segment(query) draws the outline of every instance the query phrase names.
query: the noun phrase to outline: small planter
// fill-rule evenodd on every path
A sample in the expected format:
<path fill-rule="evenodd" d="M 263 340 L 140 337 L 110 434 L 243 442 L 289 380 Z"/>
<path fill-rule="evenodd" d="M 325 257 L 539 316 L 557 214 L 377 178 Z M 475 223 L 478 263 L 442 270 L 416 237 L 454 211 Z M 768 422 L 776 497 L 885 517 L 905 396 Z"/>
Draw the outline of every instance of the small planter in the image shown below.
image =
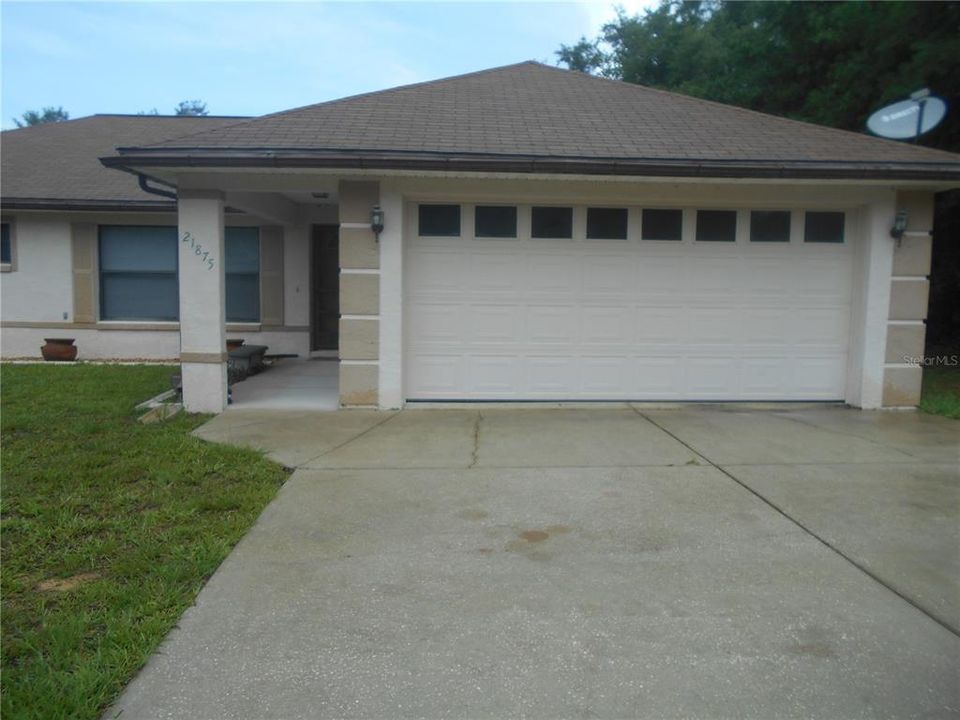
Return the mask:
<path fill-rule="evenodd" d="M 78 350 L 74 344 L 75 340 L 72 338 L 45 338 L 45 344 L 41 348 L 41 352 L 45 361 L 72 361 L 76 359 Z"/>
<path fill-rule="evenodd" d="M 245 342 L 243 338 L 237 339 L 226 339 L 226 347 L 228 352 L 235 350 L 241 347 Z"/>

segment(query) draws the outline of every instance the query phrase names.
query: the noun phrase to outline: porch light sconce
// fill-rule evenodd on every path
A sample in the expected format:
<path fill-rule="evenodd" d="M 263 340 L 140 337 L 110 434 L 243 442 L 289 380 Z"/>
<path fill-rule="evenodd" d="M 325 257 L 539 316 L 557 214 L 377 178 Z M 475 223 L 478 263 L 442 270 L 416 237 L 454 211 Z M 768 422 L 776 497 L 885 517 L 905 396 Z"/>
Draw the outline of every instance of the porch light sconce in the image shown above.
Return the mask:
<path fill-rule="evenodd" d="M 371 214 L 371 229 L 375 235 L 378 242 L 379 242 L 379 237 L 384 228 L 384 212 L 379 205 L 375 205 L 372 209 Z"/>
<path fill-rule="evenodd" d="M 898 247 L 906 230 L 908 222 L 908 215 L 907 211 L 899 211 L 896 215 L 893 226 L 890 231 L 890 236 L 898 241 Z"/>

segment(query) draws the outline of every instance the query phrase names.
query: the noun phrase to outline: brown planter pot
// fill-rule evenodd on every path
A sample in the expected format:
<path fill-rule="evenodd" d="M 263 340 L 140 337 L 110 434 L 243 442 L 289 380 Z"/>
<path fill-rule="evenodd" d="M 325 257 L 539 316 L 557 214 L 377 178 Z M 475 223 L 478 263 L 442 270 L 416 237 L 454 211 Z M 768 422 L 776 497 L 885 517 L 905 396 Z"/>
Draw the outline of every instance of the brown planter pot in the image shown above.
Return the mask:
<path fill-rule="evenodd" d="M 41 352 L 45 361 L 71 361 L 76 360 L 78 349 L 74 344 L 74 339 L 60 338 L 45 338 L 45 344 L 41 348 Z"/>
<path fill-rule="evenodd" d="M 226 347 L 228 352 L 235 350 L 241 347 L 245 343 L 244 339 L 226 339 Z"/>

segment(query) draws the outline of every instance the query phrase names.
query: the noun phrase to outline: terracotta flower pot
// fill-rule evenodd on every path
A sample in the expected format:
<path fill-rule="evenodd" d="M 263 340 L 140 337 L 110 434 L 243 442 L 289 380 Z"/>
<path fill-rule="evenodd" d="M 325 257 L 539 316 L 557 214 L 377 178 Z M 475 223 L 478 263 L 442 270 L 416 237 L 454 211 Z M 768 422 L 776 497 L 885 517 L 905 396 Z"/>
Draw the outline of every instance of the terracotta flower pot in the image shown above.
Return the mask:
<path fill-rule="evenodd" d="M 228 352 L 235 350 L 241 347 L 245 343 L 244 339 L 233 339 L 226 339 L 226 347 Z"/>
<path fill-rule="evenodd" d="M 41 352 L 45 361 L 71 361 L 76 360 L 78 349 L 74 344 L 74 338 L 45 338 L 45 344 L 41 348 Z"/>

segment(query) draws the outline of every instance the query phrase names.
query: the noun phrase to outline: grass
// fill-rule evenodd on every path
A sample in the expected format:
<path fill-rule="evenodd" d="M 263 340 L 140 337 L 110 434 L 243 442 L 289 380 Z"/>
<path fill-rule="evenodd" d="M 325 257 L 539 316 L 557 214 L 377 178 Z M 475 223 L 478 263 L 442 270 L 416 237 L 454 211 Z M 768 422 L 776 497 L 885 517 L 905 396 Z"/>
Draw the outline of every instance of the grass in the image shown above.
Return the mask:
<path fill-rule="evenodd" d="M 956 419 L 960 419 L 960 368 L 954 367 L 929 367 L 924 370 L 921 402 L 920 407 L 923 411 Z"/>
<path fill-rule="evenodd" d="M 132 411 L 137 403 L 168 388 L 171 367 L 3 365 L 0 369 L 2 388 L 2 496 L 0 500 L 0 529 L 2 533 L 2 608 L 2 678 L 0 682 L 0 712 L 5 720 L 16 718 L 96 718 L 111 703 L 193 601 L 200 588 L 287 478 L 285 470 L 253 451 L 205 443 L 188 434 L 207 418 L 182 414 L 162 424 L 141 425 Z"/>

